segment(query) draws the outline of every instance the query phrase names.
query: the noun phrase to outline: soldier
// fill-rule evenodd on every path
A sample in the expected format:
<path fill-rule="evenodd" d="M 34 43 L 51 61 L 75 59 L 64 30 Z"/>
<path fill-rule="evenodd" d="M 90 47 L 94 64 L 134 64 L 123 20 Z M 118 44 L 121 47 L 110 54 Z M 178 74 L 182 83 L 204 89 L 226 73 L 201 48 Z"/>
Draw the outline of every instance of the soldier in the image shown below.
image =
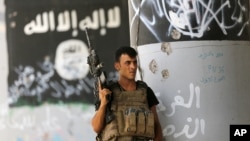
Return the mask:
<path fill-rule="evenodd" d="M 93 129 L 97 134 L 97 141 L 149 141 L 153 140 L 156 141 L 161 141 L 163 140 L 161 127 L 156 110 L 156 105 L 159 103 L 154 93 L 150 87 L 148 87 L 146 83 L 142 81 L 137 81 L 135 80 L 137 68 L 137 52 L 131 47 L 122 47 L 118 48 L 115 54 L 115 59 L 114 68 L 118 71 L 119 75 L 118 81 L 108 85 L 109 86 L 105 88 L 101 88 L 99 82 L 99 97 L 100 103 L 92 120 L 92 125 Z M 106 115 L 107 108 L 110 108 L 114 117 L 111 121 L 107 122 L 106 118 L 108 118 L 107 113 Z M 107 100 L 107 95 L 111 95 L 111 100 Z"/>

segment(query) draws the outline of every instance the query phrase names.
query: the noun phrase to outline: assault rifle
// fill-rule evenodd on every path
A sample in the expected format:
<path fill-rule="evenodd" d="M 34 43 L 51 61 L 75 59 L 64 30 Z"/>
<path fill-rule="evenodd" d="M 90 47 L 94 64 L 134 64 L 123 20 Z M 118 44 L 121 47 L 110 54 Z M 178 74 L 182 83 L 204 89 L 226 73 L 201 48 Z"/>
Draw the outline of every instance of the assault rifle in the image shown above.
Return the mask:
<path fill-rule="evenodd" d="M 94 92 L 95 98 L 96 96 L 95 103 L 96 109 L 98 109 L 100 105 L 99 92 L 99 84 L 101 84 L 101 88 L 102 88 L 106 87 L 107 83 L 106 82 L 106 78 L 105 73 L 102 69 L 103 67 L 103 63 L 101 62 L 100 61 L 99 57 L 96 52 L 91 46 L 87 29 L 87 26 L 85 29 L 86 37 L 88 42 L 89 50 L 89 55 L 87 58 L 87 62 L 89 66 L 90 70 L 90 74 L 94 77 Z M 111 104 L 110 99 L 111 101 L 111 96 L 110 94 L 106 96 L 106 97 L 109 102 L 107 106 L 105 119 L 106 121 L 106 123 L 108 123 L 114 119 L 114 116 L 110 108 Z"/>

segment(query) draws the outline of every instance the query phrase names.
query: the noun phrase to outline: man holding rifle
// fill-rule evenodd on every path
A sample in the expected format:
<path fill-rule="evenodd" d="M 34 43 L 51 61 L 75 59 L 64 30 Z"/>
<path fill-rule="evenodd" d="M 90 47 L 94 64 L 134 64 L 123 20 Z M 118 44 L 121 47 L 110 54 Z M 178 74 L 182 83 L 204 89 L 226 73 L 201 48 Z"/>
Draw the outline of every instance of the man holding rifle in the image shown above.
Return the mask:
<path fill-rule="evenodd" d="M 159 103 L 154 93 L 150 87 L 148 87 L 146 83 L 142 81 L 137 81 L 135 80 L 137 69 L 137 52 L 131 47 L 122 47 L 118 48 L 115 54 L 115 59 L 114 68 L 118 71 L 119 75 L 119 80 L 103 87 L 101 85 L 101 81 L 98 81 L 98 93 L 99 103 L 96 108 L 96 112 L 92 120 L 92 126 L 94 131 L 98 134 L 97 141 L 161 141 L 163 140 L 161 127 L 156 110 L 156 105 Z M 107 115 L 107 111 L 112 112 L 112 115 Z"/>

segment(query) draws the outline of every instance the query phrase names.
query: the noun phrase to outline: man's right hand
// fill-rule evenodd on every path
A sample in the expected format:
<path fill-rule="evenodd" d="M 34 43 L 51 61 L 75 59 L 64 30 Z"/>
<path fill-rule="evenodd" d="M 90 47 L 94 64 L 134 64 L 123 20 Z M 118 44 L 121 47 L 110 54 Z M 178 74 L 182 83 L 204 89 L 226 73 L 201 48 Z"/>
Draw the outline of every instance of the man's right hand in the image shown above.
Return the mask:
<path fill-rule="evenodd" d="M 103 106 L 107 105 L 107 104 L 109 101 L 109 99 L 107 99 L 108 95 L 112 94 L 111 93 L 111 91 L 110 90 L 106 88 L 102 88 L 100 80 L 98 83 L 99 93 L 99 98 L 101 102 L 101 105 L 99 106 Z"/>

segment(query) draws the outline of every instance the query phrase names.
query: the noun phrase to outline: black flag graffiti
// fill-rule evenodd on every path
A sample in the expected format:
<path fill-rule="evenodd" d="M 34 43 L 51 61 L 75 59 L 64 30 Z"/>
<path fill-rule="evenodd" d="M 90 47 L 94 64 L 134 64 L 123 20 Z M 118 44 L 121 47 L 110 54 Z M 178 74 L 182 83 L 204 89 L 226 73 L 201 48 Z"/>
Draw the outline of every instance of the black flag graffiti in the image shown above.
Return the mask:
<path fill-rule="evenodd" d="M 92 46 L 98 49 L 101 59 L 104 60 L 106 70 L 109 79 L 116 79 L 116 74 L 111 63 L 113 50 L 123 44 L 129 44 L 129 38 L 128 7 L 126 0 L 118 1 L 114 0 L 110 0 L 103 2 L 100 0 L 90 0 L 86 1 L 78 0 L 25 0 L 21 1 L 11 0 L 5 0 L 6 8 L 7 41 L 9 60 L 8 93 L 8 101 L 10 106 L 29 105 L 39 105 L 45 102 L 50 102 L 54 103 L 63 102 L 94 103 L 93 90 L 93 79 L 89 74 L 89 69 L 87 64 L 88 46 L 85 36 L 84 29 L 87 24 L 91 33 Z"/>

